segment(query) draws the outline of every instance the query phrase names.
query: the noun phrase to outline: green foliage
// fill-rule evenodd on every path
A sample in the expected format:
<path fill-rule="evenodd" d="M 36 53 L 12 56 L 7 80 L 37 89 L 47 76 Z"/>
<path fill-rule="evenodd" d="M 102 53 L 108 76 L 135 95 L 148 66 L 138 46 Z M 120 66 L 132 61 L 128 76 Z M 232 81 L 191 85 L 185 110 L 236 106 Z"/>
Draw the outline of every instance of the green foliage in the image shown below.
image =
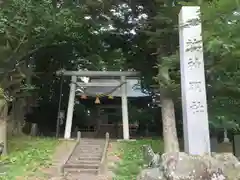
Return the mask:
<path fill-rule="evenodd" d="M 36 172 L 40 167 L 46 167 L 51 164 L 50 163 L 51 157 L 54 150 L 58 143 L 58 141 L 53 139 L 45 138 L 35 138 L 23 136 L 21 137 L 13 137 L 13 138 L 9 140 L 9 149 L 10 151 L 9 155 L 5 157 L 1 157 L 2 169 L 4 172 L 6 169 L 6 174 L 5 176 L 1 176 L 1 179 L 5 180 L 12 180 L 16 178 L 17 176 L 25 178 L 32 173 Z"/>
<path fill-rule="evenodd" d="M 201 8 L 203 28 L 203 38 L 207 86 L 209 113 L 211 123 L 216 127 L 236 128 L 236 121 L 238 124 L 238 114 L 240 93 L 239 90 L 239 64 L 239 33 L 240 27 L 238 22 L 240 17 L 239 14 L 239 6 L 238 1 L 227 1 L 221 0 L 212 2 L 204 1 L 194 1 L 180 3 L 187 5 L 194 5 L 201 4 Z M 178 29 L 176 28 L 178 24 L 177 15 L 178 17 L 179 7 L 170 8 L 164 7 L 157 3 L 158 7 L 152 19 L 150 18 L 148 29 L 145 28 L 144 30 L 149 39 L 147 46 L 149 48 L 155 49 L 155 53 L 151 53 L 155 56 L 156 67 L 158 71 L 158 74 L 155 79 L 159 85 L 159 87 L 167 90 L 167 92 L 171 92 L 172 98 L 175 95 L 180 96 L 180 82 L 179 63 L 178 48 Z"/>
<path fill-rule="evenodd" d="M 184 2 L 168 0 L 144 1 L 133 1 L 129 2 L 121 1 L 100 1 L 84 0 L 74 4 L 70 0 L 59 6 L 55 6 L 57 1 L 43 0 L 39 1 L 29 0 L 10 0 L 4 2 L 0 7 L 0 79 L 1 97 L 16 97 L 20 94 L 32 88 L 22 82 L 28 75 L 34 76 L 33 81 L 41 101 L 58 104 L 60 80 L 53 75 L 56 70 L 62 68 L 75 70 L 79 69 L 98 70 L 115 70 L 134 69 L 141 72 L 143 81 L 142 88 L 151 90 L 151 85 L 155 84 L 169 94 L 177 101 L 180 96 L 180 81 L 178 45 L 178 16 L 180 4 L 191 5 L 201 4 L 204 50 L 208 97 L 208 102 L 210 118 L 216 124 L 223 124 L 218 120 L 223 116 L 226 121 L 234 122 L 238 120 L 238 113 L 240 98 L 239 58 L 240 54 L 239 23 L 239 6 L 238 1 L 231 1 L 221 0 L 212 2 L 199 0 L 188 2 Z M 64 94 L 68 94 L 68 83 L 67 80 L 64 84 Z M 17 75 L 11 82 L 12 73 Z M 135 33 L 131 32 L 134 28 Z M 139 18 L 144 16 L 147 18 Z M 29 63 L 32 67 L 28 67 Z"/>
<path fill-rule="evenodd" d="M 116 70 L 123 69 L 125 59 L 122 54 L 122 49 L 118 47 L 112 47 L 110 42 L 112 33 L 108 32 L 109 26 L 112 21 L 108 18 L 111 14 L 110 9 L 114 4 L 110 1 L 95 1 L 87 0 L 78 4 L 66 3 L 57 7 L 52 5 L 56 4 L 54 2 L 47 0 L 36 1 L 32 0 L 11 0 L 4 3 L 0 8 L 0 67 L 2 67 L 2 75 L 0 75 L 0 84 L 5 94 L 9 94 L 9 90 L 1 83 L 1 79 L 5 82 L 9 82 L 6 74 L 13 71 L 20 74 L 34 76 L 34 80 L 40 96 L 53 94 L 49 97 L 56 97 L 56 87 L 59 88 L 59 80 L 52 77 L 55 71 L 63 67 L 67 69 L 82 69 L 97 70 L 108 69 Z M 29 86 L 24 84 L 21 80 L 26 79 L 24 75 L 20 81 L 14 81 L 18 86 L 14 88 L 13 92 L 18 92 L 22 90 L 26 91 Z M 35 72 L 41 72 L 43 75 L 39 83 L 39 77 L 35 76 Z M 24 68 L 29 65 L 32 65 L 32 68 Z M 17 93 L 11 93 L 14 98 Z M 52 98 L 46 100 L 54 100 Z"/>
<path fill-rule="evenodd" d="M 116 178 L 115 176 L 114 180 L 121 180 L 136 179 L 137 176 L 144 164 L 142 146 L 148 144 L 146 145 L 151 145 L 154 151 L 161 154 L 163 151 L 163 142 L 160 140 L 136 140 L 138 141 L 128 142 L 122 142 L 116 145 L 119 147 L 119 151 L 113 153 L 121 159 L 117 167 L 116 174 Z"/>
<path fill-rule="evenodd" d="M 239 56 L 239 34 L 240 26 L 238 22 L 240 17 L 238 14 L 238 7 L 237 1 L 228 1 L 220 0 L 220 1 L 209 3 L 203 3 L 201 8 L 202 12 L 203 32 L 203 38 L 206 69 L 208 97 L 210 117 L 214 124 L 217 124 L 227 128 L 236 128 L 236 122 L 239 123 L 238 113 L 240 96 L 239 85 L 240 81 L 239 76 L 240 71 L 239 70 L 240 65 Z"/>
<path fill-rule="evenodd" d="M 145 37 L 140 40 L 147 42 L 144 44 L 139 43 L 139 48 L 144 49 L 144 51 L 147 55 L 147 60 L 148 64 L 142 64 L 142 66 L 138 68 L 143 73 L 144 77 L 144 82 L 147 87 L 149 87 L 154 84 L 158 84 L 158 87 L 172 95 L 179 91 L 179 85 L 180 81 L 179 74 L 179 61 L 178 54 L 176 54 L 178 47 L 178 32 L 176 26 L 178 22 L 177 14 L 179 9 L 178 7 L 166 6 L 160 1 L 154 1 L 156 7 L 152 7 L 149 11 L 151 11 L 151 14 L 148 14 L 148 18 L 144 26 L 141 26 L 139 36 Z M 172 4 L 170 3 L 164 3 L 167 4 Z"/>
<path fill-rule="evenodd" d="M 25 60 L 40 47 L 46 45 L 47 35 L 53 35 L 53 33 L 46 34 L 47 27 L 51 27 L 49 23 L 54 22 L 53 19 L 48 19 L 52 15 L 49 12 L 51 8 L 48 1 L 41 1 L 36 2 L 32 1 L 14 0 L 10 0 L 3 4 L 0 8 L 0 54 L 1 54 L 0 61 L 1 71 L 0 82 L 1 88 L 3 88 L 10 97 L 15 97 L 17 92 L 18 94 L 21 89 L 27 90 L 26 86 L 22 85 L 22 80 L 26 79 L 26 74 L 29 75 L 29 70 L 28 65 Z M 11 91 L 9 88 L 11 85 Z M 11 74 L 15 73 L 14 76 Z M 9 82 L 9 77 L 11 79 Z"/>

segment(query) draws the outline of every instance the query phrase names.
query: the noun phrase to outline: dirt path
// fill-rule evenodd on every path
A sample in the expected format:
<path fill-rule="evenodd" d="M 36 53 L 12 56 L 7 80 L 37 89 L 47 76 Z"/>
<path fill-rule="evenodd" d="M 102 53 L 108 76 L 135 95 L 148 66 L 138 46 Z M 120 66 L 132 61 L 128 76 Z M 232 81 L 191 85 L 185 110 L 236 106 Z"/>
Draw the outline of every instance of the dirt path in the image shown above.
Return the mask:
<path fill-rule="evenodd" d="M 73 141 L 64 141 L 62 140 L 59 145 L 58 145 L 54 154 L 53 155 L 52 160 L 52 164 L 50 167 L 46 167 L 39 170 L 35 175 L 28 178 L 24 178 L 24 180 L 62 180 L 61 176 L 60 178 L 59 168 L 63 161 L 65 160 L 68 153 L 73 147 L 76 143 Z M 115 177 L 113 172 L 116 167 L 117 164 L 120 160 L 119 154 L 115 152 L 118 152 L 117 142 L 110 142 L 109 145 L 107 155 L 107 170 L 105 174 L 99 175 L 94 179 L 99 180 L 111 180 Z"/>
<path fill-rule="evenodd" d="M 120 160 L 121 160 L 121 156 L 119 152 L 119 150 L 118 143 L 115 141 L 111 141 L 109 144 L 107 155 L 107 168 L 108 166 L 107 170 L 106 175 L 109 179 L 113 179 L 115 176 L 114 172 L 116 169 Z"/>
<path fill-rule="evenodd" d="M 75 146 L 75 141 L 70 141 L 72 140 L 66 141 L 62 140 L 62 141 L 58 147 L 57 147 L 55 152 L 53 156 L 52 164 L 53 165 L 43 171 L 46 175 L 47 174 L 50 179 L 59 179 L 59 169 L 61 165 L 68 155 L 67 151 L 68 152 L 72 150 L 71 149 Z"/>
<path fill-rule="evenodd" d="M 72 149 L 75 144 L 75 141 L 70 141 L 72 140 L 67 141 L 61 140 L 60 144 L 58 145 L 52 158 L 52 165 L 51 163 L 50 167 L 44 167 L 37 171 L 34 175 L 35 176 L 28 177 L 27 179 L 25 178 L 24 180 L 61 180 L 61 177 L 59 177 L 59 168 L 62 163 L 66 158 L 68 155 L 69 154 L 65 152 L 69 152 Z"/>

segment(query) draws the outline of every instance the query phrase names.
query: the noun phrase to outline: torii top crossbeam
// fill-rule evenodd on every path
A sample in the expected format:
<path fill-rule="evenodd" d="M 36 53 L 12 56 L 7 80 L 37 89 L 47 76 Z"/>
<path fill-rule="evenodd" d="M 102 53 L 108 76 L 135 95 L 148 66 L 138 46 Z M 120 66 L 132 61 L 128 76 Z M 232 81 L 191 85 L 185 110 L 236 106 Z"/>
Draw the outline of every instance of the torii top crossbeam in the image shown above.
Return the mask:
<path fill-rule="evenodd" d="M 111 77 L 109 76 L 116 77 L 124 76 L 129 77 L 135 77 L 139 76 L 140 73 L 135 71 L 81 71 L 83 70 L 79 71 L 72 71 L 60 70 L 56 72 L 57 75 L 70 76 L 80 76 L 97 77 Z"/>

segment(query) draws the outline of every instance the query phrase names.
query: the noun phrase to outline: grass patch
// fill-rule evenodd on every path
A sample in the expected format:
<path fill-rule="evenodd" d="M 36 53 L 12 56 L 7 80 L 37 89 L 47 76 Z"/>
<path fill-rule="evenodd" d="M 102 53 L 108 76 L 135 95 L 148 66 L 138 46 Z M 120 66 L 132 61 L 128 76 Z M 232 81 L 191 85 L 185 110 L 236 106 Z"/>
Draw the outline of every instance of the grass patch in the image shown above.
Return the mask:
<path fill-rule="evenodd" d="M 163 143 L 161 140 L 157 139 L 158 140 L 140 140 L 128 142 L 119 142 L 118 145 L 118 150 L 120 151 L 116 152 L 117 157 L 118 155 L 122 159 L 119 163 L 115 172 L 116 176 L 113 180 L 135 180 L 142 167 L 144 163 L 143 158 L 142 145 L 147 144 L 151 145 L 154 151 L 160 153 L 164 152 L 163 151 Z"/>
<path fill-rule="evenodd" d="M 4 171 L 6 171 L 6 175 L 0 175 L 0 180 L 14 180 L 18 178 L 16 177 L 26 177 L 32 173 L 36 172 L 39 168 L 44 167 L 45 167 L 51 164 L 51 158 L 53 153 L 55 149 L 58 144 L 58 140 L 51 138 L 30 137 L 26 136 L 21 136 L 23 137 L 14 137 L 9 140 L 8 145 L 9 155 L 4 157 L 4 156 L 0 157 L 1 162 L 0 169 L 0 173 Z"/>

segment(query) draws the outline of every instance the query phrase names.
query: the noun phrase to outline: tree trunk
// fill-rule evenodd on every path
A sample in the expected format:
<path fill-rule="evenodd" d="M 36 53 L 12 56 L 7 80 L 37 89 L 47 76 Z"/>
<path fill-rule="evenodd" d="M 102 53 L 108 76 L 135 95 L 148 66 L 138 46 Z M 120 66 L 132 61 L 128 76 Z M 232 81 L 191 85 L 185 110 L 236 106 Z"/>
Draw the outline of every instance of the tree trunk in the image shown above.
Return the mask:
<path fill-rule="evenodd" d="M 36 123 L 32 123 L 30 134 L 32 136 L 37 136 L 38 132 L 38 125 Z"/>
<path fill-rule="evenodd" d="M 161 110 L 162 114 L 163 131 L 164 145 L 164 152 L 179 152 L 179 146 L 176 127 L 175 114 L 173 99 L 160 93 L 161 102 L 162 108 Z"/>
<path fill-rule="evenodd" d="M 16 109 L 15 119 L 16 121 L 16 131 L 17 135 L 22 135 L 23 133 L 23 127 L 25 123 L 25 108 L 24 108 L 26 105 L 25 106 L 26 102 L 24 98 L 21 98 L 17 100 L 15 109 Z"/>
<path fill-rule="evenodd" d="M 22 129 L 25 122 L 24 119 L 24 108 L 25 104 L 24 99 L 16 99 L 16 100 L 12 102 L 12 109 L 8 124 L 8 131 L 9 135 L 18 136 L 23 134 Z"/>
<path fill-rule="evenodd" d="M 7 124 L 6 120 L 2 119 L 0 119 L 0 141 L 1 149 L 3 145 L 2 153 L 3 155 L 7 155 Z"/>
<path fill-rule="evenodd" d="M 55 9 L 57 6 L 57 0 L 52 0 L 52 5 Z"/>
<path fill-rule="evenodd" d="M 2 154 L 5 155 L 7 154 L 7 120 L 8 106 L 7 101 L 4 99 L 0 99 L 0 145 L 4 146 L 3 147 L 3 149 Z"/>

